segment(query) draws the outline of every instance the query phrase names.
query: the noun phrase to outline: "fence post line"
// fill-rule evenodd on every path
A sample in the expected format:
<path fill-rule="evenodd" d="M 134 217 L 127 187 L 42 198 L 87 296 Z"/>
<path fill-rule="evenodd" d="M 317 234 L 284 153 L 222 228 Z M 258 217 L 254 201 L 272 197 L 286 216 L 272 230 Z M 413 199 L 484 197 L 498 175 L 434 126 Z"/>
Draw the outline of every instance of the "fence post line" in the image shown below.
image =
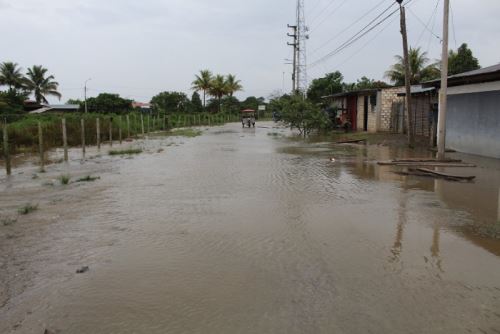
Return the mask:
<path fill-rule="evenodd" d="M 149 135 L 150 129 L 150 115 L 147 115 L 147 132 Z"/>
<path fill-rule="evenodd" d="M 7 122 L 6 119 L 3 125 L 3 148 L 5 160 L 5 164 L 6 172 L 7 175 L 11 175 L 11 164 L 9 148 L 8 139 L 8 129 Z"/>
<path fill-rule="evenodd" d="M 85 119 L 81 118 L 81 134 L 82 150 L 83 158 L 85 158 L 86 149 L 85 136 L 85 125 L 84 120 Z"/>
<path fill-rule="evenodd" d="M 122 142 L 122 117 L 120 114 L 119 119 L 119 126 L 118 124 L 119 132 L 119 142 L 121 146 Z"/>
<path fill-rule="evenodd" d="M 113 145 L 112 133 L 113 129 L 112 122 L 113 124 L 113 119 L 114 118 L 110 117 L 109 128 L 109 138 L 111 148 Z"/>
<path fill-rule="evenodd" d="M 39 145 L 40 165 L 40 172 L 45 172 L 44 150 L 43 147 L 43 135 L 41 123 L 42 122 L 38 121 L 38 139 Z"/>
<path fill-rule="evenodd" d="M 62 135 L 64 154 L 64 161 L 67 162 L 68 162 L 68 150 L 67 135 L 66 120 L 63 116 L 62 121 Z"/>
<path fill-rule="evenodd" d="M 164 114 L 163 117 L 163 131 L 166 131 L 166 114 Z"/>
<path fill-rule="evenodd" d="M 101 143 L 100 126 L 100 121 L 99 117 L 97 118 L 96 119 L 96 131 L 97 147 L 99 151 L 101 148 Z"/>
<path fill-rule="evenodd" d="M 126 115 L 127 127 L 127 138 L 130 138 L 130 119 L 129 114 Z"/>

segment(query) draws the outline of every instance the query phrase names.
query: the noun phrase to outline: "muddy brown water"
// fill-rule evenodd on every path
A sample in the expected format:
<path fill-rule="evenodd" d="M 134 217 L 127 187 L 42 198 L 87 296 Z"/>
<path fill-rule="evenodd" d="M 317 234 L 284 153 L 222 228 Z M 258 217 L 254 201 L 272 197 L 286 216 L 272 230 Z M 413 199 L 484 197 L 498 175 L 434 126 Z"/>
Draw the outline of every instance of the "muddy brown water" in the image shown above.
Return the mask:
<path fill-rule="evenodd" d="M 273 129 L 274 123 L 261 124 L 262 128 L 242 130 L 239 123 L 208 129 L 198 138 L 156 138 L 122 145 L 145 148 L 143 154 L 131 157 L 109 157 L 104 148 L 100 154 L 91 148 L 84 163 L 80 162 L 78 150 L 72 150 L 70 164 L 49 165 L 45 174 L 38 173 L 31 158 L 19 159 L 12 177 L 0 176 L 0 218 L 16 221 L 0 227 L 0 333 L 43 333 L 45 329 L 61 333 L 500 333 L 500 241 L 484 233 L 499 227 L 500 161 L 468 156 L 459 156 L 480 166 L 474 169 L 449 169 L 453 172 L 478 175 L 474 183 L 455 183 L 439 180 L 399 176 L 391 172 L 395 167 L 378 167 L 373 160 L 427 154 L 383 146 L 346 145 L 336 146 L 322 138 L 308 142 L 287 139 L 287 129 Z M 88 175 L 101 176 L 100 181 L 62 185 L 56 179 L 66 173 L 73 179 Z M 28 202 L 39 204 L 39 210 L 26 216 L 16 215 L 17 208 Z M 87 273 L 75 274 L 82 265 L 91 267 Z"/>

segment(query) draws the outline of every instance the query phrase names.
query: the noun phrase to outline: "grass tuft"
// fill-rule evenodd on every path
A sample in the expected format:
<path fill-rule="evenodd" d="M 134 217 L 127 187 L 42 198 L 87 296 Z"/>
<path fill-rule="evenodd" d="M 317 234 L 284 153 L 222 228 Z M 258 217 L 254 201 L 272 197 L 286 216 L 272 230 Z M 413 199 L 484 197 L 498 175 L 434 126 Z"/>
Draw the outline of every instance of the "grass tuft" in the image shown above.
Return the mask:
<path fill-rule="evenodd" d="M 89 175 L 87 176 L 79 179 L 75 182 L 93 182 L 100 179 L 100 177 L 93 177 Z"/>
<path fill-rule="evenodd" d="M 18 213 L 22 215 L 26 215 L 35 211 L 38 210 L 38 205 L 34 205 L 30 203 L 25 204 L 25 205 L 18 209 Z"/>
<path fill-rule="evenodd" d="M 191 138 L 199 136 L 202 134 L 202 131 L 194 129 L 188 128 L 184 129 L 180 129 L 174 130 L 166 134 L 169 136 L 176 136 L 187 137 Z"/>
<path fill-rule="evenodd" d="M 9 226 L 14 225 L 17 221 L 16 219 L 10 218 L 3 218 L 0 220 L 3 226 Z"/>
<path fill-rule="evenodd" d="M 142 149 L 126 149 L 122 150 L 113 150 L 109 151 L 109 155 L 113 156 L 120 155 L 130 155 L 139 154 L 143 152 Z"/>
<path fill-rule="evenodd" d="M 72 178 L 68 175 L 61 175 L 59 178 L 60 183 L 63 185 L 68 185 L 71 179 Z"/>

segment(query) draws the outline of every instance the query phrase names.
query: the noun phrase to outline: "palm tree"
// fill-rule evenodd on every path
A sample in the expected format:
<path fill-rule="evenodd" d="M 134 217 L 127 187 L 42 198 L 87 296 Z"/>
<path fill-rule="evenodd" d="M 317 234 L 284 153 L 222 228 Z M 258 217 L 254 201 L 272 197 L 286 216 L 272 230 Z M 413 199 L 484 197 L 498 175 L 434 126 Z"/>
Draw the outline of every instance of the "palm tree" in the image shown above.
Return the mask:
<path fill-rule="evenodd" d="M 9 86 L 9 90 L 12 91 L 18 89 L 24 88 L 25 79 L 22 73 L 22 69 L 17 63 L 9 62 L 5 62 L 0 65 L 0 85 L 4 85 Z"/>
<path fill-rule="evenodd" d="M 429 64 L 430 60 L 427 56 L 427 52 L 422 52 L 420 48 L 410 48 L 409 53 L 410 70 L 411 76 L 410 81 L 412 85 L 437 78 L 440 74 L 440 71 L 436 63 Z M 401 86 L 405 84 L 405 75 L 404 58 L 398 55 L 394 57 L 397 61 L 397 63 L 391 66 L 390 70 L 385 73 L 385 76 L 397 85 Z"/>
<path fill-rule="evenodd" d="M 48 103 L 48 102 L 45 96 L 50 95 L 55 96 L 61 99 L 61 94 L 57 90 L 58 86 L 59 86 L 58 82 L 54 81 L 55 77 L 51 75 L 46 78 L 47 69 L 40 65 L 36 65 L 28 69 L 27 76 L 26 85 L 27 89 L 33 93 L 38 104 L 39 103 Z"/>
<path fill-rule="evenodd" d="M 236 80 L 236 76 L 231 74 L 230 74 L 228 75 L 227 76 L 226 81 L 225 81 L 227 93 L 228 93 L 230 97 L 232 97 L 234 93 L 242 90 L 243 88 L 240 80 Z"/>
<path fill-rule="evenodd" d="M 212 77 L 212 73 L 208 70 L 202 70 L 199 75 L 195 75 L 195 81 L 193 81 L 192 85 L 192 89 L 196 91 L 203 91 L 203 106 L 206 107 L 206 93 L 211 87 Z"/>
<path fill-rule="evenodd" d="M 221 101 L 222 97 L 228 93 L 225 77 L 221 75 L 216 75 L 211 81 L 209 92 L 210 94 L 218 99 L 219 113 L 221 110 Z"/>

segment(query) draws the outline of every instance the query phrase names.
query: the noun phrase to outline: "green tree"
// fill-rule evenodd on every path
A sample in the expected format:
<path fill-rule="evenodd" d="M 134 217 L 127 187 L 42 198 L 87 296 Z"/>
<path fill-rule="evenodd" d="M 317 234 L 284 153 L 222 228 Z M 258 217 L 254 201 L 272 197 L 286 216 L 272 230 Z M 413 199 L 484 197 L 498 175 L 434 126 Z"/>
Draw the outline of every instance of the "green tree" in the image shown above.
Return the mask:
<path fill-rule="evenodd" d="M 471 49 L 469 49 L 467 44 L 463 43 L 456 52 L 450 49 L 449 56 L 449 74 L 453 75 L 475 70 L 480 69 L 480 67 L 478 59 L 474 57 Z"/>
<path fill-rule="evenodd" d="M 409 52 L 410 72 L 411 76 L 409 82 L 413 85 L 430 80 L 438 78 L 440 74 L 440 71 L 436 63 L 431 64 L 426 52 L 422 52 L 420 48 L 410 48 Z M 397 61 L 385 74 L 386 77 L 397 86 L 401 86 L 405 85 L 405 73 L 404 58 L 398 54 L 395 58 Z"/>
<path fill-rule="evenodd" d="M 211 95 L 217 99 L 218 103 L 218 110 L 220 113 L 221 109 L 221 101 L 222 97 L 228 93 L 226 83 L 225 77 L 221 75 L 217 75 L 212 79 L 209 90 L 210 95 Z"/>
<path fill-rule="evenodd" d="M 241 105 L 239 101 L 236 97 L 232 96 L 227 96 L 222 99 L 222 103 L 223 109 L 226 112 L 234 114 L 238 114 L 240 111 L 240 105 Z"/>
<path fill-rule="evenodd" d="M 118 94 L 102 93 L 96 97 L 88 98 L 87 101 L 88 110 L 95 112 L 102 113 L 125 113 L 132 110 L 132 100 L 121 98 Z"/>
<path fill-rule="evenodd" d="M 390 87 L 390 85 L 382 81 L 377 81 L 373 79 L 370 79 L 365 76 L 361 77 L 363 78 L 358 79 L 355 85 L 355 90 L 375 89 L 384 88 Z"/>
<path fill-rule="evenodd" d="M 211 71 L 207 70 L 202 70 L 199 75 L 196 75 L 194 80 L 192 84 L 192 89 L 196 91 L 203 91 L 203 106 L 206 107 L 206 94 L 211 88 L 212 80 L 213 80 Z"/>
<path fill-rule="evenodd" d="M 27 70 L 27 76 L 25 81 L 27 90 L 34 94 L 35 99 L 37 103 L 48 103 L 46 96 L 49 95 L 57 97 L 60 100 L 62 96 L 57 90 L 59 85 L 54 79 L 55 79 L 53 75 L 46 76 L 48 70 L 40 65 L 35 65 Z"/>
<path fill-rule="evenodd" d="M 241 101 L 241 109 L 249 109 L 258 110 L 258 106 L 264 104 L 265 104 L 265 98 L 261 97 L 258 98 L 254 96 L 249 96 L 251 97 L 247 97 L 242 103 Z"/>
<path fill-rule="evenodd" d="M 343 91 L 343 75 L 338 71 L 335 72 L 326 74 L 325 77 L 316 79 L 312 81 L 307 93 L 307 98 L 313 102 L 318 103 L 322 101 L 321 97 L 334 94 L 339 93 Z"/>
<path fill-rule="evenodd" d="M 191 99 L 191 107 L 193 112 L 202 112 L 203 110 L 203 105 L 199 93 L 195 91 L 196 92 L 193 92 Z"/>
<path fill-rule="evenodd" d="M 297 129 L 301 135 L 305 137 L 310 134 L 314 130 L 325 130 L 331 127 L 331 122 L 327 113 L 322 110 L 309 100 L 305 99 L 299 95 L 293 95 L 295 96 L 281 98 L 279 102 L 273 102 L 273 108 L 281 108 L 280 115 L 283 122 L 293 129 Z"/>
<path fill-rule="evenodd" d="M 186 112 L 190 106 L 191 102 L 185 93 L 179 92 L 161 92 L 152 98 L 151 103 L 153 110 L 159 113 L 167 113 Z"/>
<path fill-rule="evenodd" d="M 10 90 L 5 92 L 0 91 L 0 114 L 7 115 L 20 114 L 24 112 L 23 104 L 27 96 L 26 94 L 17 92 L 14 90 Z"/>
<path fill-rule="evenodd" d="M 226 79 L 226 83 L 225 81 L 226 87 L 226 93 L 231 97 L 237 92 L 242 90 L 244 88 L 243 87 L 240 80 L 237 80 L 235 75 L 229 74 Z"/>
<path fill-rule="evenodd" d="M 17 63 L 9 62 L 3 62 L 0 66 L 0 86 L 4 85 L 9 87 L 9 91 L 19 90 L 23 90 L 25 85 L 26 81 L 22 73 L 22 69 Z"/>

